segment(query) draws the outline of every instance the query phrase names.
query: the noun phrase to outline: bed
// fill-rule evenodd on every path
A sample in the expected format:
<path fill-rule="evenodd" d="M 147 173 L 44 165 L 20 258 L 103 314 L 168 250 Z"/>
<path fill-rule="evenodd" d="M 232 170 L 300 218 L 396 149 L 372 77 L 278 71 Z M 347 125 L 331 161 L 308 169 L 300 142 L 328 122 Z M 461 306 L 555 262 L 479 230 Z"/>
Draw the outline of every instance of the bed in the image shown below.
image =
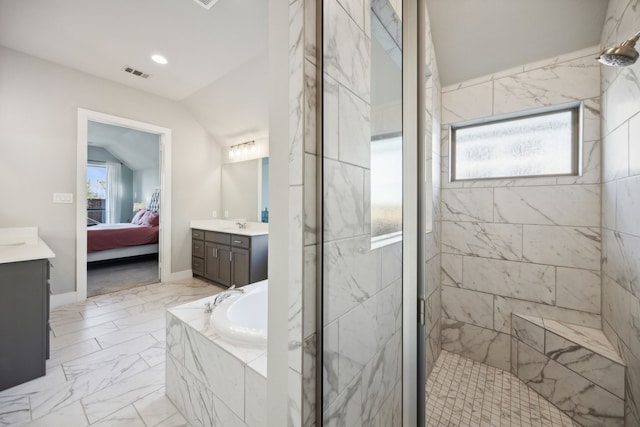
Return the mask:
<path fill-rule="evenodd" d="M 102 261 L 158 253 L 159 229 L 158 192 L 154 192 L 148 211 L 144 209 L 136 213 L 131 223 L 103 224 L 92 225 L 87 227 L 87 262 Z"/>

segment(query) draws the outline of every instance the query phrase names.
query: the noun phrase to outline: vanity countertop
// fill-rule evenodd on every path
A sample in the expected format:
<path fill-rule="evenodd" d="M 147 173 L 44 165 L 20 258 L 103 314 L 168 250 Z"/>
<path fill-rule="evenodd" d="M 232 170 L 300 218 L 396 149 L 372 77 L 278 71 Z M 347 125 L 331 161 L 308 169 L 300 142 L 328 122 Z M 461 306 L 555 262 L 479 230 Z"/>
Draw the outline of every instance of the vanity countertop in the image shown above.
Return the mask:
<path fill-rule="evenodd" d="M 246 228 L 241 229 L 236 223 L 236 221 L 218 220 L 192 220 L 190 223 L 190 228 L 207 231 L 212 231 L 238 235 L 252 236 L 265 235 L 269 235 L 268 224 L 255 222 L 247 222 Z"/>
<path fill-rule="evenodd" d="M 0 228 L 0 264 L 33 260 L 54 258 L 55 254 L 38 235 L 38 227 L 24 227 L 22 228 Z"/>

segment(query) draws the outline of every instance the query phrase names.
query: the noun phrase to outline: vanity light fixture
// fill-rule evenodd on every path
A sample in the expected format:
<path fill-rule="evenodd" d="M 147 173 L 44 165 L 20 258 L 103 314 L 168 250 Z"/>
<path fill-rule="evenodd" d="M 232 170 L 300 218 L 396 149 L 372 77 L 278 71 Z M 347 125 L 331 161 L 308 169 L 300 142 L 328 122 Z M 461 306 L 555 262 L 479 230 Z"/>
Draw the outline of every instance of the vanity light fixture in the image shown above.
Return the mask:
<path fill-rule="evenodd" d="M 151 56 L 151 59 L 155 62 L 159 64 L 164 65 L 168 64 L 168 60 L 163 56 L 158 54 L 155 54 Z"/>
<path fill-rule="evenodd" d="M 229 158 L 233 159 L 238 156 L 246 156 L 250 152 L 255 154 L 256 149 L 255 140 L 251 140 L 240 144 L 232 145 L 229 149 Z"/>

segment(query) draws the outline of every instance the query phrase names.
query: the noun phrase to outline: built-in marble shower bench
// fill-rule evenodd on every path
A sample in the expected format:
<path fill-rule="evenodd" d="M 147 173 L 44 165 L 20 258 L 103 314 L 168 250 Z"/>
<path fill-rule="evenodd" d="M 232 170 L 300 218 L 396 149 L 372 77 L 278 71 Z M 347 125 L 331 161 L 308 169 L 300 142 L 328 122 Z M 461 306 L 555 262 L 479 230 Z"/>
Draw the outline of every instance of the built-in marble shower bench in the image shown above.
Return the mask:
<path fill-rule="evenodd" d="M 620 427 L 624 426 L 625 364 L 601 330 L 543 318 L 513 313 L 512 320 L 511 367 L 512 373 L 584 427 Z"/>

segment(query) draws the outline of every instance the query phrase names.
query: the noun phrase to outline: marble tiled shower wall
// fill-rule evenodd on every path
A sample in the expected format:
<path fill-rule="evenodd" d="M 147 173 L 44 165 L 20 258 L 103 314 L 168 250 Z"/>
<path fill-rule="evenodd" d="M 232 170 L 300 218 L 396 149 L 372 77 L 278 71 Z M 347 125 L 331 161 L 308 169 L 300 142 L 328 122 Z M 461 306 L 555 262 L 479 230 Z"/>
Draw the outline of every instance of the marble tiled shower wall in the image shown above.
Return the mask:
<path fill-rule="evenodd" d="M 398 243 L 375 250 L 371 249 L 369 199 L 371 121 L 370 86 L 371 4 L 369 0 L 353 0 L 349 1 L 327 0 L 324 4 L 324 44 L 323 107 L 324 137 L 323 145 L 324 167 L 324 198 L 323 240 L 324 298 L 323 328 L 324 334 L 323 409 L 325 425 L 374 425 L 401 426 L 402 320 L 402 283 L 401 279 L 402 245 Z M 378 6 L 391 7 L 386 2 L 380 1 Z"/>
<path fill-rule="evenodd" d="M 510 370 L 511 312 L 551 318 L 600 328 L 600 269 L 601 247 L 600 218 L 600 66 L 594 59 L 598 46 L 444 88 L 442 95 L 442 191 L 441 198 L 442 234 L 441 250 L 442 296 L 442 348 L 505 370 Z M 449 182 L 449 124 L 484 117 L 569 102 L 582 100 L 584 104 L 582 176 Z"/>
<path fill-rule="evenodd" d="M 632 66 L 624 68 L 602 67 L 602 130 L 603 140 L 602 229 L 603 237 L 602 292 L 603 330 L 611 342 L 617 346 L 627 365 L 626 376 L 625 426 L 640 426 L 640 220 L 640 62 Z M 640 30 L 640 10 L 634 1 L 620 0 L 610 0 L 601 42 L 604 48 L 619 44 Z"/>
<path fill-rule="evenodd" d="M 316 0 L 291 0 L 289 4 L 289 155 L 289 267 L 288 300 L 289 345 L 288 360 L 288 426 L 315 426 L 315 383 L 316 331 L 315 318 L 318 243 L 317 204 L 316 200 L 318 151 L 317 146 L 317 79 L 318 71 L 316 33 Z"/>

